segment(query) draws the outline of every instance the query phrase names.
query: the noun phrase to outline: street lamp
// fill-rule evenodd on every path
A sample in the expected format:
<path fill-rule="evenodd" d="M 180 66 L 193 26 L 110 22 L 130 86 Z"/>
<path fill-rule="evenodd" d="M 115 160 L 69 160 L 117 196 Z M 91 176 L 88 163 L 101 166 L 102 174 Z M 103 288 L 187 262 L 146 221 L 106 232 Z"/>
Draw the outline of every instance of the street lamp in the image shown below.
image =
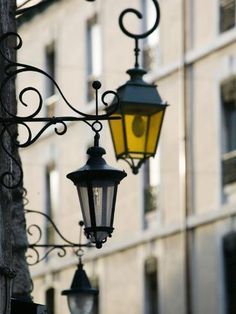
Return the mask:
<path fill-rule="evenodd" d="M 92 310 L 94 302 L 94 298 L 98 295 L 99 291 L 96 289 L 92 288 L 89 280 L 86 273 L 83 268 L 83 265 L 80 258 L 80 260 L 76 272 L 75 272 L 71 286 L 71 288 L 66 290 L 63 290 L 61 294 L 67 296 L 68 300 L 68 303 L 71 314 L 90 314 Z"/>
<path fill-rule="evenodd" d="M 163 103 L 155 85 L 146 83 L 142 77 L 146 72 L 143 69 L 135 68 L 127 71 L 131 78 L 128 82 L 118 88 L 117 92 L 119 99 L 120 105 L 117 111 L 113 115 L 122 118 L 118 120 L 109 121 L 109 124 L 116 156 L 117 159 L 125 159 L 130 165 L 134 174 L 136 174 L 144 161 L 148 158 L 155 156 L 164 116 L 167 104 Z M 117 98 L 115 98 L 107 110 L 107 112 L 117 105 Z M 138 160 L 137 164 L 135 164 L 135 160 Z"/>
<path fill-rule="evenodd" d="M 103 243 L 106 242 L 108 235 L 110 238 L 113 231 L 113 224 L 117 191 L 118 185 L 123 178 L 127 175 L 124 171 L 121 171 L 110 166 L 106 162 L 101 156 L 106 153 L 104 149 L 99 146 L 99 132 L 102 126 L 100 122 L 96 121 L 93 125 L 93 129 L 95 132 L 94 146 L 89 148 L 87 152 L 89 158 L 85 166 L 84 166 L 78 170 L 68 174 L 67 177 L 76 185 L 80 202 L 85 228 L 85 234 L 92 243 L 95 243 L 97 248 L 101 248 Z M 98 108 L 97 99 L 97 92 L 101 85 L 98 81 L 94 81 L 93 86 L 96 91 L 96 108 Z"/>
<path fill-rule="evenodd" d="M 120 120 L 109 121 L 110 130 L 112 135 L 113 144 L 115 151 L 116 159 L 123 159 L 128 162 L 134 174 L 137 174 L 139 169 L 146 159 L 155 156 L 162 125 L 167 104 L 163 102 L 154 84 L 149 84 L 143 80 L 143 75 L 148 72 L 139 67 L 138 59 L 140 50 L 139 45 L 139 40 L 149 36 L 156 29 L 159 24 L 160 16 L 160 11 L 159 6 L 156 0 L 152 0 L 155 6 L 156 12 L 156 20 L 152 29 L 142 34 L 137 35 L 129 32 L 125 27 L 123 22 L 124 16 L 128 13 L 132 13 L 136 14 L 138 18 L 142 18 L 142 14 L 138 11 L 133 9 L 127 9 L 122 12 L 119 19 L 119 24 L 122 31 L 128 36 L 135 39 L 135 64 L 134 68 L 127 71 L 130 76 L 130 80 L 118 88 L 117 92 L 118 96 L 114 98 L 112 104 L 107 108 L 107 112 L 114 110 L 119 98 L 119 106 L 113 116 L 120 117 Z"/>

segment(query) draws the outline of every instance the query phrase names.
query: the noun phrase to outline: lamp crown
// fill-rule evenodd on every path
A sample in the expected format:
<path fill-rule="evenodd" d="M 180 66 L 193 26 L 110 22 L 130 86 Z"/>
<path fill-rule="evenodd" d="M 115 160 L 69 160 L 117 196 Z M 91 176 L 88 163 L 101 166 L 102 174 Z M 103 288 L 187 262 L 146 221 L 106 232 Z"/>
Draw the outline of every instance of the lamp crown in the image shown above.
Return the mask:
<path fill-rule="evenodd" d="M 98 146 L 94 146 L 89 148 L 88 147 L 87 154 L 91 157 L 100 157 L 106 154 L 106 152 L 104 148 Z"/>
<path fill-rule="evenodd" d="M 128 69 L 126 73 L 130 75 L 130 81 L 129 81 L 126 83 L 132 82 L 132 84 L 136 83 L 138 84 L 142 83 L 140 84 L 147 84 L 143 79 L 143 74 L 144 76 L 147 72 L 144 69 L 135 67 L 136 68 Z"/>
<path fill-rule="evenodd" d="M 82 262 L 79 262 L 76 272 L 75 272 L 71 286 L 71 288 L 66 290 L 62 291 L 62 295 L 68 295 L 76 293 L 81 293 L 98 294 L 98 290 L 93 288 L 92 287 L 87 275 L 84 269 L 83 270 L 83 266 Z"/>

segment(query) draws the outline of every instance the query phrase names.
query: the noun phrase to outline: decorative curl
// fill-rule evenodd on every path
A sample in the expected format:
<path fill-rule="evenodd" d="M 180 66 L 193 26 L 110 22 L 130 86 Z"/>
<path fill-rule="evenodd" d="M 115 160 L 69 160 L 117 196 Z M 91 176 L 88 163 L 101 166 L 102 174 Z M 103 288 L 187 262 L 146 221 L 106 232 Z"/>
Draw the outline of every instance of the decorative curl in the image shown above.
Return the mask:
<path fill-rule="evenodd" d="M 33 245 L 39 244 L 39 243 L 42 238 L 42 232 L 41 228 L 37 225 L 36 224 L 32 224 L 28 226 L 26 231 L 28 235 L 34 237 L 36 232 L 37 234 L 38 232 L 38 235 L 36 239 L 33 243 L 30 244 Z"/>
<path fill-rule="evenodd" d="M 37 141 L 38 138 L 51 126 L 55 124 L 58 124 L 62 126 L 63 127 L 60 131 L 58 127 L 58 126 L 54 128 L 55 133 L 58 135 L 62 135 L 66 133 L 67 129 L 67 125 L 62 121 L 60 121 L 55 118 L 53 119 L 52 117 L 52 120 L 46 123 L 38 133 L 33 137 L 32 138 L 32 133 L 29 126 L 25 123 L 24 122 L 20 122 L 17 124 L 24 126 L 26 129 L 28 133 L 28 136 L 26 140 L 22 143 L 16 143 L 17 146 L 22 148 L 30 146 L 32 144 Z"/>
<path fill-rule="evenodd" d="M 29 266 L 33 266 L 39 263 L 41 259 L 40 258 L 39 253 L 36 248 L 32 247 L 29 247 L 28 250 L 30 250 L 33 254 L 34 255 L 30 254 L 27 254 L 26 257 L 26 261 Z M 28 252 L 30 252 L 28 251 L 26 251 Z"/>
<path fill-rule="evenodd" d="M 55 123 L 62 125 L 63 127 L 62 129 L 58 129 L 58 127 L 55 127 L 54 130 L 57 135 L 64 135 L 67 131 L 67 126 L 65 122 L 63 121 L 59 121 Z"/>
<path fill-rule="evenodd" d="M 28 213 L 40 215 L 44 217 L 47 221 L 48 222 L 51 224 L 54 230 L 60 238 L 68 244 L 72 245 L 76 245 L 76 244 L 66 239 L 61 233 L 54 222 L 49 215 L 48 215 L 44 213 L 39 211 L 31 210 L 28 209 L 24 211 L 27 213 Z M 38 225 L 38 227 L 41 231 L 42 234 L 42 231 L 40 227 Z"/>
<path fill-rule="evenodd" d="M 19 34 L 15 33 L 11 33 L 9 32 L 0 37 L 0 52 L 2 56 L 9 64 L 5 67 L 5 71 L 7 75 L 5 79 L 2 82 L 0 86 L 0 99 L 1 105 L 6 112 L 12 117 L 23 119 L 23 118 L 15 115 L 11 113 L 5 108 L 4 103 L 2 99 L 3 90 L 8 83 L 10 79 L 14 78 L 16 76 L 21 73 L 29 72 L 33 72 L 41 74 L 47 77 L 54 85 L 64 101 L 69 108 L 74 112 L 85 119 L 94 119 L 92 120 L 101 119 L 108 119 L 110 114 L 105 114 L 99 115 L 95 114 L 93 115 L 87 114 L 75 108 L 79 106 L 72 106 L 67 99 L 63 93 L 61 89 L 55 80 L 47 73 L 41 69 L 34 66 L 21 63 L 15 62 L 11 60 L 5 55 L 4 50 L 4 41 L 8 38 L 12 36 L 16 36 L 19 42 L 13 49 L 20 49 L 22 46 L 22 40 Z M 23 105 L 29 107 L 23 100 L 23 96 L 25 92 L 29 91 L 33 91 L 38 94 L 39 100 L 39 105 L 36 111 L 32 114 L 28 116 L 24 117 L 25 118 L 33 118 L 39 113 L 42 108 L 43 100 L 42 102 L 42 97 L 40 93 L 36 88 L 32 87 L 25 87 L 20 94 L 20 100 Z"/>
<path fill-rule="evenodd" d="M 156 18 L 153 27 L 149 30 L 143 33 L 139 34 L 135 34 L 128 31 L 124 24 L 124 19 L 126 15 L 130 13 L 134 14 L 140 19 L 144 18 L 143 17 L 142 12 L 141 14 L 138 10 L 130 8 L 123 10 L 119 17 L 119 25 L 123 33 L 129 37 L 130 37 L 136 40 L 145 38 L 155 31 L 159 24 L 160 20 L 160 8 L 158 3 L 157 0 L 152 0 L 156 10 Z"/>
<path fill-rule="evenodd" d="M 4 59 L 10 63 L 16 63 L 9 59 L 9 57 L 4 53 L 6 53 L 6 49 L 4 48 L 8 47 L 10 49 L 18 50 L 22 47 L 23 43 L 22 39 L 21 39 L 20 35 L 14 32 L 8 32 L 2 35 L 1 34 L 0 41 L 0 53 Z M 14 42 L 15 44 L 16 45 L 11 47 L 10 48 L 8 39 L 12 37 L 15 37 L 16 39 Z M 18 40 L 18 44 L 17 42 Z"/>
<path fill-rule="evenodd" d="M 30 245 L 29 250 L 31 250 L 31 253 L 32 251 L 34 255 L 31 254 L 27 255 L 26 256 L 27 263 L 29 266 L 33 266 L 48 258 L 48 257 L 53 251 L 58 250 L 57 255 L 58 257 L 62 258 L 66 256 L 66 249 L 63 247 L 52 247 L 47 250 L 42 256 L 41 258 L 40 255 L 36 247 Z"/>
<path fill-rule="evenodd" d="M 34 113 L 30 114 L 32 115 L 27 116 L 28 118 L 32 118 L 36 116 L 41 111 L 43 104 L 43 99 L 40 93 L 36 88 L 32 87 L 26 87 L 21 91 L 19 95 L 19 99 L 22 105 L 26 107 L 29 107 L 29 105 L 25 102 L 23 98 L 24 98 L 25 94 L 30 91 L 35 93 L 37 95 L 39 102 L 37 108 Z"/>
<path fill-rule="evenodd" d="M 112 94 L 117 99 L 116 106 L 114 106 L 114 108 L 110 111 L 109 112 L 109 116 L 110 116 L 116 112 L 119 106 L 119 97 L 117 93 L 113 91 L 109 90 L 105 92 L 104 92 L 101 98 L 102 102 L 105 106 L 108 106 L 109 104 L 110 103 L 106 102 L 105 97 L 106 99 L 107 95 Z"/>
<path fill-rule="evenodd" d="M 46 219 L 48 223 L 50 223 L 55 231 L 59 237 L 65 243 L 59 244 L 48 244 L 40 243 L 43 237 L 43 233 L 41 228 L 36 224 L 30 225 L 27 229 L 27 234 L 31 237 L 35 236 L 36 231 L 36 240 L 28 244 L 29 254 L 26 256 L 28 265 L 33 266 L 46 259 L 53 251 L 57 250 L 58 257 L 64 257 L 67 253 L 67 249 L 76 249 L 75 253 L 78 257 L 82 247 L 92 247 L 91 243 L 81 244 L 81 231 L 83 225 L 79 224 L 80 226 L 80 239 L 79 243 L 74 243 L 65 238 L 61 233 L 51 218 L 46 214 L 42 212 L 26 209 L 25 212 L 29 214 L 35 214 L 40 215 Z"/>

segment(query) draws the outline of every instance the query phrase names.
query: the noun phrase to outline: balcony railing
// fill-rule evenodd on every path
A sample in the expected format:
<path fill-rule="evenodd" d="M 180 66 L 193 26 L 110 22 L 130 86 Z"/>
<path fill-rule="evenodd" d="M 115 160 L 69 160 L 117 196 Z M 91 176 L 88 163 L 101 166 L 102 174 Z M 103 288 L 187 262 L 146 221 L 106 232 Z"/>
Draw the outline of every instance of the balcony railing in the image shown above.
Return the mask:
<path fill-rule="evenodd" d="M 225 185 L 230 184 L 236 182 L 236 150 L 233 151 L 228 153 L 226 153 L 223 157 L 222 163 L 223 179 L 223 184 Z"/>

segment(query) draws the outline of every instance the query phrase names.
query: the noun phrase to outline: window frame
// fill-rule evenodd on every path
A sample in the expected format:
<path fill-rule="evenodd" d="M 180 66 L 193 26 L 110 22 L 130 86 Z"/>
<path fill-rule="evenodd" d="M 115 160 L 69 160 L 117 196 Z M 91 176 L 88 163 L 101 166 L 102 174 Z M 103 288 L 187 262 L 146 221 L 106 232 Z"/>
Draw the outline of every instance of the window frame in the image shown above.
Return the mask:
<path fill-rule="evenodd" d="M 233 123 L 229 124 L 227 115 L 229 115 L 231 111 L 233 116 L 236 120 L 236 92 L 234 89 L 234 84 L 236 88 L 236 75 L 231 75 L 226 79 L 222 81 L 220 85 L 221 103 L 221 113 L 222 111 L 221 117 L 222 141 L 221 145 L 222 157 L 222 180 L 223 186 L 236 182 L 236 171 L 236 141 L 234 132 L 235 132 L 234 128 L 236 128 L 236 124 Z M 230 136 L 231 133 L 234 134 L 234 138 Z M 229 85 L 232 83 L 233 87 Z"/>
<path fill-rule="evenodd" d="M 86 41 L 86 100 L 89 104 L 94 98 L 94 90 L 92 87 L 92 82 L 99 79 L 102 73 L 102 65 L 103 67 L 102 58 L 102 26 L 99 19 L 98 13 L 96 13 L 86 21 L 86 37 L 85 35 Z M 99 32 L 98 47 L 93 48 L 96 46 L 96 43 L 93 43 L 93 28 L 96 24 Z M 96 52 L 99 51 L 98 55 L 100 66 L 99 65 L 99 70 L 98 72 L 94 71 L 94 57 L 93 52 Z"/>
<path fill-rule="evenodd" d="M 224 34 L 224 33 L 233 29 L 236 27 L 236 0 L 232 0 L 230 1 L 234 1 L 234 24 L 232 26 L 224 28 L 222 25 L 223 25 L 222 18 L 223 20 L 222 13 L 222 9 L 221 2 L 224 1 L 229 1 L 227 0 L 218 0 L 218 13 L 219 17 L 218 22 L 218 29 L 220 34 Z"/>

